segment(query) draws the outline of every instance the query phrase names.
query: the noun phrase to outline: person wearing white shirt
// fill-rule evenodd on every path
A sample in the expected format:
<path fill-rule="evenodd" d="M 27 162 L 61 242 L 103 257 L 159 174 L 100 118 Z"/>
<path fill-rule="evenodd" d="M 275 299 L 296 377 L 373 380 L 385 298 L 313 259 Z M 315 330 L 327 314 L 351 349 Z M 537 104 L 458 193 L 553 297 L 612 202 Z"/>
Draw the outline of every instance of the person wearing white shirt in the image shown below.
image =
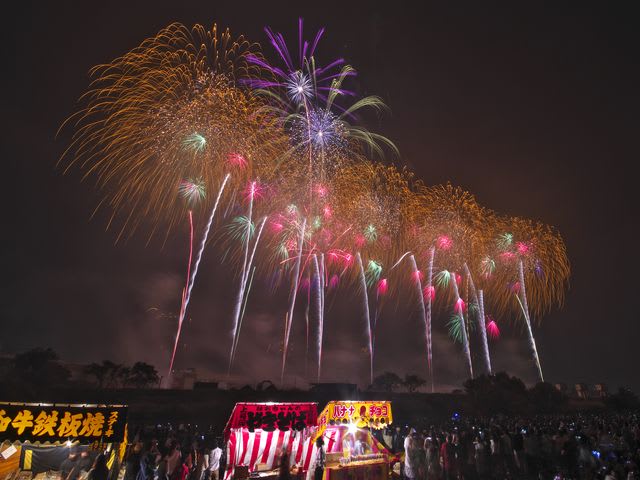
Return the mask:
<path fill-rule="evenodd" d="M 219 480 L 220 460 L 223 452 L 216 442 L 213 448 L 209 454 L 207 459 L 205 460 L 207 468 L 210 474 L 210 480 Z"/>

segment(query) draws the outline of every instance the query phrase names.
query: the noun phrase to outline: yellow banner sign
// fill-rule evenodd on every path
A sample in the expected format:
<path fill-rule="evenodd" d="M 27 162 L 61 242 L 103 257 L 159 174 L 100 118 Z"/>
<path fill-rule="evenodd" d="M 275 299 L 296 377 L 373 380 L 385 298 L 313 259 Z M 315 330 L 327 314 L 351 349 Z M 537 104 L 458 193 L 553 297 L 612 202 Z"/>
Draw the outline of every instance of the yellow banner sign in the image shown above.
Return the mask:
<path fill-rule="evenodd" d="M 377 429 L 384 428 L 392 423 L 392 417 L 391 402 L 387 401 L 330 401 L 318 417 L 319 435 L 329 426 L 340 425 L 354 425 L 359 428 L 367 427 Z"/>
<path fill-rule="evenodd" d="M 125 428 L 127 408 L 123 406 L 98 406 L 94 407 L 65 405 L 0 404 L 0 441 L 7 440 L 51 441 L 80 440 L 92 441 L 96 440 L 115 441 L 123 441 Z"/>

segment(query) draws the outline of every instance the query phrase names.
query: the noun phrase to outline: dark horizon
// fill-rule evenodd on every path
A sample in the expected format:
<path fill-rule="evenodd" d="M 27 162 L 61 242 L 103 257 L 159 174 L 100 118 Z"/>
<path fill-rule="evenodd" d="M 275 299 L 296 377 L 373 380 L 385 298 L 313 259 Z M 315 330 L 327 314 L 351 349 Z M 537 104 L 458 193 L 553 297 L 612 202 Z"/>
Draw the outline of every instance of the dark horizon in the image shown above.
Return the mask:
<path fill-rule="evenodd" d="M 426 4 L 420 12 L 401 4 L 393 6 L 363 4 L 259 6 L 125 2 L 105 4 L 57 5 L 22 4 L 10 31 L 11 52 L 5 94 L 10 97 L 5 123 L 10 201 L 3 203 L 11 224 L 2 256 L 9 267 L 4 276 L 0 353 L 16 353 L 38 346 L 51 347 L 71 362 L 148 360 L 164 375 L 179 307 L 187 245 L 183 236 L 176 232 L 163 247 L 158 241 L 147 246 L 143 234 L 115 245 L 116 233 L 105 230 L 106 214 L 89 219 L 100 198 L 90 181 L 81 183 L 78 172 L 63 176 L 55 164 L 69 142 L 69 131 L 55 138 L 59 126 L 77 107 L 77 101 L 88 85 L 88 69 L 121 55 L 174 21 L 209 26 L 215 22 L 262 44 L 264 53 L 271 55 L 262 28 L 268 25 L 292 38 L 301 16 L 309 32 L 326 27 L 318 56 L 343 56 L 358 70 L 357 93 L 380 95 L 393 112 L 370 127 L 398 144 L 402 161 L 429 185 L 450 182 L 472 192 L 480 203 L 503 214 L 529 217 L 557 227 L 565 240 L 573 271 L 565 305 L 545 316 L 535 331 L 546 380 L 555 383 L 607 383 L 612 390 L 623 384 L 640 391 L 640 378 L 635 371 L 640 326 L 633 305 L 637 260 L 631 247 L 637 233 L 633 167 L 637 149 L 635 144 L 638 65 L 634 54 L 640 39 L 633 23 L 635 15 L 621 6 L 544 7 L 537 4 L 498 6 Z M 194 367 L 217 375 L 226 371 L 230 309 L 235 288 L 229 279 L 234 269 L 211 254 L 205 261 L 179 351 L 176 368 Z M 273 298 L 265 290 L 252 295 L 239 348 L 237 375 L 256 381 L 279 378 L 279 343 L 283 321 L 282 293 Z M 339 303 L 326 314 L 324 381 L 369 378 L 359 311 Z M 383 315 L 376 356 L 376 370 L 426 375 L 418 319 L 411 309 Z M 495 371 L 505 370 L 531 383 L 536 378 L 525 337 L 517 327 L 505 327 L 502 341 L 491 346 Z M 444 388 L 462 383 L 466 372 L 461 348 L 448 338 L 443 317 L 434 332 L 436 382 Z M 304 376 L 304 320 L 300 312 L 294 325 L 292 375 Z"/>

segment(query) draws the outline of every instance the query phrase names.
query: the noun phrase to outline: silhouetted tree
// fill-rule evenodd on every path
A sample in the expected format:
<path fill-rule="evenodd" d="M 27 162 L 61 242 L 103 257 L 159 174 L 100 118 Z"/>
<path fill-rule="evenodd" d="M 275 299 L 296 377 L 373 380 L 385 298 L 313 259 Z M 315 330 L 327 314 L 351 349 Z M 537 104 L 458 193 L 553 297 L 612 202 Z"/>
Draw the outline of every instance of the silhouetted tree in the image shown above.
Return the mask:
<path fill-rule="evenodd" d="M 465 390 L 470 399 L 472 408 L 478 413 L 484 414 L 495 413 L 511 413 L 522 412 L 526 410 L 528 406 L 528 401 L 526 388 L 523 382 L 516 377 L 511 377 L 502 371 L 493 375 L 482 375 L 473 379 L 467 380 L 464 384 Z"/>
<path fill-rule="evenodd" d="M 58 363 L 59 357 L 51 348 L 44 349 L 40 348 L 36 348 L 20 354 L 16 355 L 13 362 L 13 368 L 15 372 L 22 380 L 35 385 L 46 386 L 60 386 L 66 383 L 69 379 L 71 375 L 68 369 Z"/>
<path fill-rule="evenodd" d="M 101 364 L 95 363 L 88 365 L 85 369 L 85 373 L 95 377 L 97 382 L 98 388 L 113 388 L 117 386 L 119 382 L 121 382 L 123 372 L 122 370 L 123 366 L 115 363 L 109 360 L 104 360 Z"/>
<path fill-rule="evenodd" d="M 640 401 L 638 397 L 631 389 L 624 387 L 620 387 L 617 393 L 614 394 L 605 399 L 605 405 L 613 409 L 620 411 L 635 409 L 640 408 Z"/>
<path fill-rule="evenodd" d="M 59 363 L 57 354 L 51 349 L 37 348 L 17 355 L 12 360 L 4 361 L 0 373 L 0 396 L 8 400 L 22 400 L 42 398 L 43 393 L 53 387 L 62 387 L 66 386 L 71 375 L 69 370 Z"/>
<path fill-rule="evenodd" d="M 389 392 L 400 386 L 403 382 L 401 378 L 396 374 L 392 372 L 384 372 L 384 373 L 374 378 L 372 385 L 373 389 L 380 389 Z"/>
<path fill-rule="evenodd" d="M 554 385 L 546 382 L 540 382 L 530 389 L 529 388 L 528 395 L 529 399 L 534 409 L 541 413 L 551 413 L 560 411 L 566 405 L 567 397 L 560 392 Z"/>
<path fill-rule="evenodd" d="M 84 373 L 95 378 L 98 388 L 103 388 L 106 380 L 107 375 L 109 370 L 105 364 L 106 361 L 101 364 L 95 362 L 88 365 L 84 368 Z"/>
<path fill-rule="evenodd" d="M 155 367 L 144 362 L 137 362 L 130 368 L 128 382 L 137 388 L 147 388 L 158 384 L 159 380 L 159 375 Z"/>
<path fill-rule="evenodd" d="M 405 375 L 404 381 L 403 383 L 404 385 L 410 393 L 414 393 L 417 389 L 426 384 L 426 380 L 425 380 L 417 375 Z"/>

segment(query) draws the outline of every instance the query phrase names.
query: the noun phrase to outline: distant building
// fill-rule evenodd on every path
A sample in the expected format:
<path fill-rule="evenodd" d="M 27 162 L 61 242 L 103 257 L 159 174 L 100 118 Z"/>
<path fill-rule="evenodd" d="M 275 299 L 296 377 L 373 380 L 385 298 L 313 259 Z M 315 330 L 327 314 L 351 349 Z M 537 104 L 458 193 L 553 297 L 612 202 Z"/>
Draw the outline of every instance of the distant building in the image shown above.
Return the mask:
<path fill-rule="evenodd" d="M 608 392 L 607 385 L 603 383 L 598 383 L 594 385 L 594 393 L 596 397 L 600 398 L 604 398 L 608 396 Z"/>
<path fill-rule="evenodd" d="M 171 375 L 171 379 L 170 388 L 173 389 L 188 390 L 192 390 L 197 380 L 197 376 L 195 368 L 189 368 L 185 369 L 179 370 L 174 370 Z"/>
<path fill-rule="evenodd" d="M 559 392 L 565 395 L 567 395 L 567 385 L 564 383 L 558 383 L 554 384 L 554 386 Z"/>
<path fill-rule="evenodd" d="M 581 399 L 587 399 L 590 397 L 588 384 L 582 383 L 577 383 L 576 385 L 575 383 L 575 388 L 576 396 Z"/>

